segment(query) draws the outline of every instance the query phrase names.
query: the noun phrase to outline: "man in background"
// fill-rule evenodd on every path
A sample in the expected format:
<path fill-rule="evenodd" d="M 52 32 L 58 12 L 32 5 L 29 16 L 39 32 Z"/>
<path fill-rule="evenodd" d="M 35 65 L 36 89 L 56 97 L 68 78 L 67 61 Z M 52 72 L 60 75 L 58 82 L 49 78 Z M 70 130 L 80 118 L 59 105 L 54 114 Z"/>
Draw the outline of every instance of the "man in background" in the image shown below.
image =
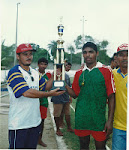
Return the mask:
<path fill-rule="evenodd" d="M 66 92 L 61 95 L 59 96 L 53 96 L 51 100 L 53 103 L 54 111 L 53 113 L 56 126 L 56 134 L 59 136 L 63 136 L 63 134 L 60 129 L 60 117 L 63 110 L 63 114 L 65 115 L 65 118 L 67 126 L 67 131 L 70 132 L 74 132 L 74 131 L 71 127 L 70 114 L 69 99 L 69 94 Z M 71 85 L 69 76 L 65 73 L 65 79 L 66 85 L 67 83 L 70 87 Z M 58 74 L 60 76 L 60 80 L 62 78 L 61 73 L 62 71 L 60 66 L 57 66 Z"/>
<path fill-rule="evenodd" d="M 117 50 L 117 58 L 119 66 L 119 68 L 118 69 L 114 69 L 113 72 L 116 89 L 116 96 L 115 94 L 116 104 L 114 116 L 113 134 L 112 141 L 112 150 L 126 150 L 126 139 L 127 121 L 127 90 L 128 72 L 128 44 L 123 44 L 119 46 Z"/>
<path fill-rule="evenodd" d="M 39 139 L 38 144 L 39 144 L 44 147 L 48 147 L 47 146 L 42 140 L 43 133 L 44 127 L 44 122 L 46 117 L 47 119 L 47 111 L 48 105 L 48 101 L 47 97 L 44 97 L 39 99 L 40 101 L 40 106 L 41 120 L 42 118 L 41 125 L 41 132 L 39 136 Z M 51 77 L 51 73 L 49 72 L 47 72 L 45 71 L 48 65 L 48 60 L 45 58 L 43 57 L 39 59 L 38 62 L 38 70 L 41 76 L 45 79 L 46 79 L 47 82 Z"/>
<path fill-rule="evenodd" d="M 110 67 L 113 69 L 117 69 L 118 67 L 117 57 L 117 53 L 113 53 L 115 54 L 111 57 L 110 62 Z"/>
<path fill-rule="evenodd" d="M 66 108 L 65 107 L 66 110 L 63 109 L 61 114 L 60 117 L 60 128 L 63 128 L 65 126 L 64 119 L 64 112 L 68 110 L 67 109 L 70 110 L 70 103 L 72 103 L 72 97 L 69 97 L 69 103 L 68 103 Z M 68 72 L 71 70 L 72 64 L 70 62 L 65 62 L 65 70 L 68 76 Z"/>
<path fill-rule="evenodd" d="M 70 62 L 66 62 L 65 65 L 65 71 L 68 72 L 71 70 L 72 64 Z"/>

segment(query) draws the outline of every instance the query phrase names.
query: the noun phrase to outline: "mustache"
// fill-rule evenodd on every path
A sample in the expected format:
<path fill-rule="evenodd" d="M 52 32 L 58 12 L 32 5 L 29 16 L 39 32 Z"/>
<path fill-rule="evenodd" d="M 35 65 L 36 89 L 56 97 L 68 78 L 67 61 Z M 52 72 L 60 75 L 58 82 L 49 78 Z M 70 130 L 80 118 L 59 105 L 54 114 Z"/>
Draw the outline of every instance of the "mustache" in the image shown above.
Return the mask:
<path fill-rule="evenodd" d="M 25 61 L 31 61 L 33 59 L 28 59 Z"/>

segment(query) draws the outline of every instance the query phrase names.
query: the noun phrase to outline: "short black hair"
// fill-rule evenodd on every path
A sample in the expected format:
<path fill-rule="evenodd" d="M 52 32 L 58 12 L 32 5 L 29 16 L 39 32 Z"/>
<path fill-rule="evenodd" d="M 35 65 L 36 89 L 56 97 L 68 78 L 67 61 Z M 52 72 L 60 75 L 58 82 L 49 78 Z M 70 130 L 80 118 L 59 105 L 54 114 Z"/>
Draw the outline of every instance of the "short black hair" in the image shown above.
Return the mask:
<path fill-rule="evenodd" d="M 67 65 L 73 66 L 72 65 L 70 62 L 67 62 Z"/>
<path fill-rule="evenodd" d="M 87 47 L 93 48 L 93 51 L 94 49 L 97 53 L 98 49 L 97 51 L 97 45 L 92 42 L 88 42 L 84 44 L 82 50 L 83 50 Z"/>
<path fill-rule="evenodd" d="M 48 64 L 48 60 L 45 58 L 43 57 L 38 60 L 38 64 L 41 64 L 39 63 L 43 62 L 47 64 Z"/>
<path fill-rule="evenodd" d="M 114 52 L 113 57 L 118 55 L 119 54 L 115 53 Z"/>

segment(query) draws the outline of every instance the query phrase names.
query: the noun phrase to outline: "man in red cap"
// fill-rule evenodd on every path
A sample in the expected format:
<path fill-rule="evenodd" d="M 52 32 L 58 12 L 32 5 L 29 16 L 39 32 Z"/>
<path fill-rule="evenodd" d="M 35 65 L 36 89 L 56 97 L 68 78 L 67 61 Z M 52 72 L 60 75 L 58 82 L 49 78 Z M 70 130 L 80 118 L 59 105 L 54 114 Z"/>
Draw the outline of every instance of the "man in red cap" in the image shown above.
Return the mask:
<path fill-rule="evenodd" d="M 40 106 L 39 102 L 39 98 L 51 96 L 57 96 L 63 93 L 63 91 L 61 92 L 57 92 L 58 89 L 52 90 L 48 92 L 45 92 L 45 90 L 50 90 L 51 86 L 52 86 L 53 78 L 50 79 L 49 82 L 45 82 L 47 81 L 39 75 L 38 71 L 35 70 L 30 67 L 33 57 L 33 51 L 35 51 L 31 46 L 30 44 L 22 44 L 17 47 L 16 54 L 19 63 L 20 64 L 15 66 L 9 71 L 7 80 L 8 84 L 8 88 L 10 99 L 9 121 L 8 125 L 9 131 L 9 148 L 12 149 L 36 149 L 39 136 L 40 131 L 41 133 L 40 125 L 41 121 L 41 117 L 39 107 Z"/>
<path fill-rule="evenodd" d="M 119 68 L 118 69 L 114 69 L 113 72 L 116 89 L 116 96 L 115 94 L 116 101 L 116 105 L 115 109 L 113 131 L 112 146 L 112 150 L 126 150 L 126 139 L 127 121 L 127 90 L 128 66 L 128 44 L 123 44 L 119 46 L 117 50 L 117 58 L 119 66 Z"/>

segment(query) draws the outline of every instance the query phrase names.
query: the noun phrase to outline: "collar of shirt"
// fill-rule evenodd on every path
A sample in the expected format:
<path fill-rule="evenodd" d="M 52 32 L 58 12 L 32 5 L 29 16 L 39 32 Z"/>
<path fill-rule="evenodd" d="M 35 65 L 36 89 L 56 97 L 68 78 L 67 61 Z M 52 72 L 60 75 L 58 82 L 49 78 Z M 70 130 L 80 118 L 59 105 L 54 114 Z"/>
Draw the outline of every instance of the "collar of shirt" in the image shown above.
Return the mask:
<path fill-rule="evenodd" d="M 83 71 L 87 69 L 88 70 L 90 71 L 94 69 L 95 68 L 103 67 L 102 66 L 103 64 L 99 62 L 97 62 L 96 66 L 95 66 L 92 68 L 91 69 L 86 66 L 86 63 L 83 69 Z"/>
<path fill-rule="evenodd" d="M 118 68 L 117 73 L 121 74 L 121 75 L 124 79 L 128 74 L 129 73 L 123 74 L 120 69 L 121 68 Z"/>
<path fill-rule="evenodd" d="M 43 76 L 46 74 L 46 70 L 45 69 L 45 73 L 41 73 L 39 72 L 39 68 L 36 68 L 36 69 L 42 77 Z"/>
<path fill-rule="evenodd" d="M 27 72 L 32 72 L 32 68 L 33 67 L 29 66 L 29 71 L 28 71 L 24 69 L 19 65 L 18 66 Z"/>

